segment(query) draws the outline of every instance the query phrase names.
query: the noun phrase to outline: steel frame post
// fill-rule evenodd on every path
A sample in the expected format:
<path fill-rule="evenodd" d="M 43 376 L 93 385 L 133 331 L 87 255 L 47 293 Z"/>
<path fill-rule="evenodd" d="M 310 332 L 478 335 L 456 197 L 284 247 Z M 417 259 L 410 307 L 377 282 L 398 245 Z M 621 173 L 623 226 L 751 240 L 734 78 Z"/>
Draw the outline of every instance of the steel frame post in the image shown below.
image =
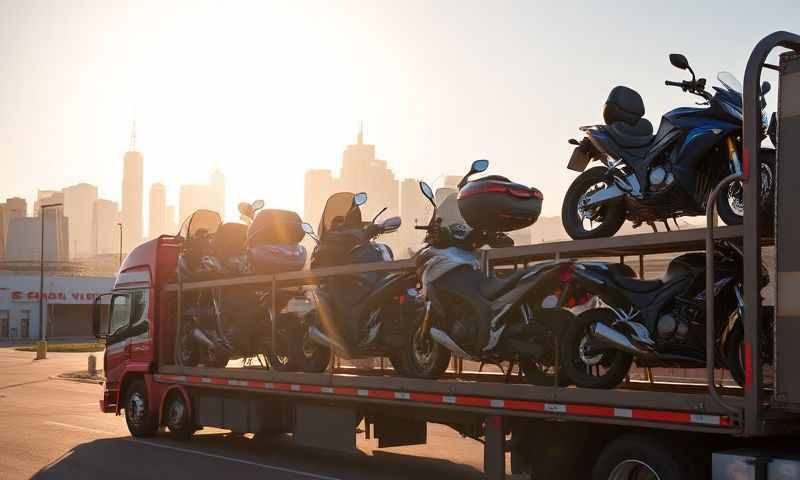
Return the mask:
<path fill-rule="evenodd" d="M 744 316 L 745 365 L 745 435 L 757 435 L 765 430 L 761 418 L 763 398 L 760 338 L 761 332 L 761 300 L 760 296 L 761 252 L 759 202 L 761 183 L 759 152 L 761 141 L 761 71 L 770 52 L 776 47 L 782 47 L 800 52 L 800 36 L 784 31 L 779 31 L 764 37 L 754 48 L 747 63 L 744 76 L 743 95 L 743 175 L 745 179 L 744 192 L 744 298 L 746 306 Z"/>
<path fill-rule="evenodd" d="M 503 417 L 499 415 L 494 415 L 485 417 L 484 469 L 484 477 L 488 480 L 505 480 L 505 434 Z"/>

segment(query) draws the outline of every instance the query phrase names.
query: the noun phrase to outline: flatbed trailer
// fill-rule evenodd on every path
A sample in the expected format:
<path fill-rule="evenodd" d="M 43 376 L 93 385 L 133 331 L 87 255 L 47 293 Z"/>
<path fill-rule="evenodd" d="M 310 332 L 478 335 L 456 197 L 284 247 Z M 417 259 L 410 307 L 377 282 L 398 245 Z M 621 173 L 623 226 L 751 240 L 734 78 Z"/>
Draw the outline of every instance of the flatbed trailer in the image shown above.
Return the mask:
<path fill-rule="evenodd" d="M 106 354 L 107 381 L 101 407 L 105 412 L 125 413 L 133 434 L 148 435 L 165 425 L 178 437 L 189 437 L 198 425 L 262 434 L 291 432 L 299 445 L 344 451 L 355 451 L 356 427 L 363 421 L 366 436 L 377 438 L 379 447 L 425 444 L 427 422 L 442 423 L 484 443 L 484 472 L 489 480 L 505 478 L 505 454 L 510 450 L 512 473 L 531 473 L 532 478 L 589 478 L 589 471 L 609 463 L 612 478 L 705 478 L 692 475 L 713 472 L 713 479 L 800 479 L 800 456 L 790 451 L 800 440 L 800 352 L 800 254 L 800 227 L 794 219 L 793 207 L 800 199 L 800 192 L 790 180 L 800 177 L 800 101 L 800 36 L 778 31 L 762 40 L 753 51 L 745 74 L 743 143 L 744 147 L 745 223 L 741 226 L 715 227 L 713 214 L 708 228 L 485 250 L 481 269 L 514 268 L 545 259 L 615 257 L 622 261 L 637 260 L 643 275 L 645 255 L 714 250 L 714 239 L 740 242 L 745 255 L 745 387 L 721 389 L 715 377 L 713 334 L 708 340 L 706 385 L 649 382 L 627 383 L 614 390 L 572 388 L 541 386 L 514 383 L 510 376 L 464 371 L 458 360 L 446 379 L 434 380 L 403 378 L 384 371 L 335 368 L 320 374 L 278 372 L 260 368 L 213 368 L 180 366 L 175 360 L 183 294 L 211 288 L 253 285 L 276 292 L 281 288 L 312 285 L 321 278 L 364 272 L 413 270 L 413 261 L 335 267 L 274 275 L 261 275 L 196 282 L 174 282 L 176 239 L 164 236 L 133 251 L 123 263 L 113 298 L 138 299 L 146 315 L 131 314 L 129 333 L 109 342 Z M 762 68 L 776 68 L 780 74 L 778 111 L 777 188 L 774 231 L 763 228 L 755 205 L 759 187 L 760 107 L 757 103 Z M 761 342 L 761 296 L 757 281 L 763 247 L 775 248 L 775 334 L 771 366 L 764 365 Z M 780 66 L 765 65 L 767 55 L 776 45 L 795 50 L 781 55 Z M 280 351 L 276 331 L 272 330 L 273 351 Z M 764 369 L 769 368 L 775 380 L 765 384 Z M 141 316 L 147 328 L 135 330 Z M 635 468 L 646 477 L 632 477 Z"/>

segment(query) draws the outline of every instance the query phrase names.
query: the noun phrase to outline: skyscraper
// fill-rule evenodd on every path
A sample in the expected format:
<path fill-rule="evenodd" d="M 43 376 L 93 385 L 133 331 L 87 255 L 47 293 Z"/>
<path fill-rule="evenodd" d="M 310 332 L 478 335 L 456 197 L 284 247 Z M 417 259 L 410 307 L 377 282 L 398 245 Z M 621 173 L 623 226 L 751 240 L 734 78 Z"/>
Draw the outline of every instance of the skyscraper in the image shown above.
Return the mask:
<path fill-rule="evenodd" d="M 175 207 L 169 204 L 166 208 L 165 223 L 165 233 L 173 235 L 178 232 L 178 227 L 177 222 L 175 218 Z"/>
<path fill-rule="evenodd" d="M 70 254 L 74 257 L 89 257 L 95 249 L 92 236 L 94 203 L 97 199 L 97 187 L 86 183 L 81 183 L 63 189 L 63 211 L 68 220 L 69 236 L 71 244 Z"/>
<path fill-rule="evenodd" d="M 213 206 L 212 210 L 219 212 L 225 218 L 225 181 L 223 173 L 219 169 L 215 169 L 212 173 L 210 179 L 210 189 L 213 200 Z"/>
<path fill-rule="evenodd" d="M 167 225 L 166 187 L 160 183 L 154 183 L 151 187 L 149 195 L 149 217 L 148 238 L 154 238 L 165 233 L 175 233 L 166 231 Z"/>
<path fill-rule="evenodd" d="M 315 169 L 306 171 L 304 178 L 304 201 L 303 220 L 311 224 L 316 229 L 321 217 L 327 198 L 334 193 L 341 190 L 338 179 L 334 178 L 330 170 Z"/>
<path fill-rule="evenodd" d="M 134 123 L 131 135 L 130 150 L 125 154 L 124 159 L 122 193 L 122 207 L 121 218 L 123 226 L 123 248 L 128 252 L 143 240 L 143 157 L 136 149 L 135 142 L 136 136 Z"/>
<path fill-rule="evenodd" d="M 117 253 L 119 249 L 119 233 L 117 224 L 119 220 L 118 204 L 110 200 L 102 199 L 96 199 L 93 203 L 93 211 L 92 232 L 93 250 L 95 254 L 106 254 Z"/>
<path fill-rule="evenodd" d="M 363 144 L 363 127 L 358 134 L 356 144 L 347 146 L 342 156 L 342 164 L 340 176 L 341 188 L 355 193 L 363 191 L 368 194 L 368 202 L 362 209 L 363 217 L 372 217 L 385 207 L 386 209 L 385 216 L 399 215 L 399 185 L 392 172 L 387 166 L 387 161 L 375 159 L 375 145 Z"/>

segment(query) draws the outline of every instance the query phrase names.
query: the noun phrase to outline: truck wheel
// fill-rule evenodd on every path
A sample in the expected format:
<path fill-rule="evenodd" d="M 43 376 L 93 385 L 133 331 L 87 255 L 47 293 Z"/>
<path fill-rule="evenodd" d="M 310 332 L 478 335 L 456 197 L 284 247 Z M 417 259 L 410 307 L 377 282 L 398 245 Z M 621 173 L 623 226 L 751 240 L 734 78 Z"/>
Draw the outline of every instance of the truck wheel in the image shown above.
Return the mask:
<path fill-rule="evenodd" d="M 150 413 L 149 402 L 150 402 L 144 381 L 140 379 L 132 380 L 127 387 L 125 393 L 125 416 L 127 425 L 130 432 L 134 437 L 149 437 L 156 433 L 158 426 L 157 418 Z"/>
<path fill-rule="evenodd" d="M 601 389 L 613 389 L 622 382 L 626 376 L 632 363 L 633 357 L 628 353 L 613 349 L 609 349 L 597 352 L 588 352 L 592 342 L 588 329 L 594 324 L 600 322 L 610 325 L 616 318 L 611 310 L 602 308 L 598 308 L 585 311 L 579 315 L 567 327 L 560 341 L 561 357 L 561 362 L 566 375 L 579 387 Z"/>
<path fill-rule="evenodd" d="M 626 480 L 630 479 L 645 480 L 695 480 L 699 479 L 692 462 L 684 453 L 680 446 L 673 448 L 667 443 L 654 436 L 639 434 L 627 434 L 616 439 L 603 450 L 595 463 L 592 474 L 592 480 Z"/>
<path fill-rule="evenodd" d="M 176 391 L 172 393 L 165 404 L 164 419 L 165 426 L 167 427 L 171 436 L 178 440 L 189 440 L 196 430 L 190 411 L 190 407 L 181 393 Z"/>

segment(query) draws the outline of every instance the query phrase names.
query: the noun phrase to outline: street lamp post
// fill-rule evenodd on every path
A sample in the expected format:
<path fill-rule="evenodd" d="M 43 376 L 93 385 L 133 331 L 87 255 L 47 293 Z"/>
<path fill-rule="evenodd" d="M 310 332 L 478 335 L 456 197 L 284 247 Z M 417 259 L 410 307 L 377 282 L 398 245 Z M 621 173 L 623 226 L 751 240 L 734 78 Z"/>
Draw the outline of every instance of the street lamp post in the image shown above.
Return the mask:
<path fill-rule="evenodd" d="M 40 253 L 40 279 L 39 302 L 39 326 L 40 340 L 44 343 L 46 340 L 45 328 L 44 321 L 43 299 L 44 281 L 44 237 L 45 209 L 53 207 L 60 207 L 64 205 L 60 203 L 53 203 L 55 204 L 40 205 L 40 220 L 41 230 Z"/>
<path fill-rule="evenodd" d="M 122 260 L 122 255 L 123 233 L 123 224 L 120 222 L 118 222 L 117 225 L 119 228 L 119 256 L 118 263 L 119 261 L 119 266 L 121 266 Z"/>

